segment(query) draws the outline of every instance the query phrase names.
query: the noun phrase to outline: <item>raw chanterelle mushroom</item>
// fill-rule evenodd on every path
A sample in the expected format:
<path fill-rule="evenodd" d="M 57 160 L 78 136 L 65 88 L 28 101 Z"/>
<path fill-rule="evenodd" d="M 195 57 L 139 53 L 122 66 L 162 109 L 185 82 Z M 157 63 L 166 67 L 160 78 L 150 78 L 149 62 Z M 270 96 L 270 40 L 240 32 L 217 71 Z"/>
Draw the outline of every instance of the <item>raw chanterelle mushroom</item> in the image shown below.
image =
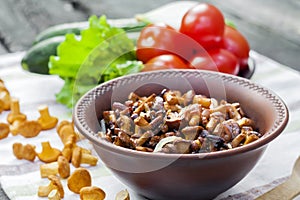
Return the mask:
<path fill-rule="evenodd" d="M 75 141 L 70 141 L 66 143 L 65 143 L 63 148 L 62 150 L 62 154 L 68 161 L 69 162 L 71 161 L 73 148 L 75 145 Z"/>
<path fill-rule="evenodd" d="M 0 114 L 3 112 L 4 108 L 4 103 L 2 99 L 0 99 Z"/>
<path fill-rule="evenodd" d="M 50 141 L 45 141 L 47 142 L 42 142 L 42 152 L 37 154 L 38 158 L 42 161 L 46 163 L 48 163 L 52 162 L 57 161 L 58 157 L 61 155 L 61 151 L 59 149 L 53 148 L 51 146 L 49 142 Z"/>
<path fill-rule="evenodd" d="M 57 125 L 56 130 L 60 138 L 64 145 L 69 142 L 75 140 L 75 142 L 77 141 L 78 137 L 78 136 L 75 131 L 73 123 L 66 120 L 63 120 Z"/>
<path fill-rule="evenodd" d="M 13 152 L 17 159 L 25 159 L 30 161 L 34 161 L 35 157 L 36 157 L 35 146 L 30 144 L 22 145 L 22 144 L 17 142 L 13 144 Z"/>
<path fill-rule="evenodd" d="M 8 124 L 4 123 L 0 123 L 0 140 L 7 137 L 8 136 L 10 131 L 9 126 Z"/>
<path fill-rule="evenodd" d="M 128 191 L 127 190 L 126 188 L 125 190 L 123 190 L 119 191 L 116 195 L 115 200 L 130 200 L 130 196 Z"/>
<path fill-rule="evenodd" d="M 0 113 L 4 110 L 8 110 L 10 109 L 11 99 L 10 95 L 8 91 L 8 90 L 5 89 L 1 90 L 0 88 Z"/>
<path fill-rule="evenodd" d="M 22 122 L 18 128 L 18 130 L 19 134 L 27 138 L 31 138 L 36 136 L 40 133 L 42 129 L 40 124 L 36 121 L 32 121 L 34 120 L 30 121 L 26 121 Z"/>
<path fill-rule="evenodd" d="M 40 107 L 39 105 L 38 110 L 40 114 L 40 118 L 39 116 L 38 121 L 40 123 L 43 130 L 51 129 L 55 127 L 58 122 L 58 118 L 56 117 L 51 116 L 49 112 L 48 106 L 44 105 L 41 106 Z"/>
<path fill-rule="evenodd" d="M 95 186 L 87 186 L 89 187 L 84 187 L 80 189 L 80 199 L 83 200 L 104 200 L 106 195 L 104 191 L 100 188 Z"/>
<path fill-rule="evenodd" d="M 16 118 L 12 123 L 12 124 L 9 125 L 9 128 L 12 135 L 15 136 L 19 134 L 19 129 L 20 125 L 27 119 L 19 118 L 21 119 Z"/>
<path fill-rule="evenodd" d="M 10 109 L 10 105 L 11 97 L 9 92 L 4 84 L 4 83 L 0 78 L 0 100 L 2 103 L 2 111 L 4 110 L 8 110 Z M 1 114 L 1 109 L 0 112 Z"/>
<path fill-rule="evenodd" d="M 61 198 L 64 198 L 64 189 L 59 177 L 55 176 L 56 175 L 51 175 L 47 177 L 50 181 L 50 183 L 48 185 L 44 186 L 39 186 L 38 191 L 38 196 L 41 197 L 47 197 L 52 190 L 57 189 L 59 193 Z"/>
<path fill-rule="evenodd" d="M 90 186 L 92 185 L 92 181 L 91 176 L 88 170 L 80 167 L 80 168 L 75 169 L 75 170 L 67 180 L 67 185 L 70 191 L 74 192 L 75 193 L 80 194 L 80 192 L 81 188 L 85 187 Z"/>
<path fill-rule="evenodd" d="M 79 167 L 81 163 L 82 164 L 88 164 L 92 166 L 95 166 L 97 164 L 98 160 L 98 158 L 97 157 L 87 153 L 83 153 L 81 147 L 77 146 L 73 148 L 72 158 L 71 158 L 73 166 L 75 167 Z"/>
<path fill-rule="evenodd" d="M 12 98 L 11 101 L 11 107 L 10 105 L 11 112 L 7 115 L 7 119 L 8 123 L 12 124 L 13 123 L 15 119 L 19 119 L 19 120 L 21 119 L 26 120 L 27 116 L 24 114 L 20 112 L 20 108 L 19 101 L 17 98 Z"/>
<path fill-rule="evenodd" d="M 65 178 L 69 177 L 70 173 L 70 165 L 68 161 L 65 157 L 61 156 L 59 156 L 56 162 L 54 162 L 43 164 L 40 165 L 40 173 L 42 178 L 48 177 L 50 175 L 56 175 L 58 174 L 61 178 Z"/>
<path fill-rule="evenodd" d="M 48 200 L 61 200 L 60 194 L 59 193 L 57 189 L 53 189 L 48 195 Z"/>

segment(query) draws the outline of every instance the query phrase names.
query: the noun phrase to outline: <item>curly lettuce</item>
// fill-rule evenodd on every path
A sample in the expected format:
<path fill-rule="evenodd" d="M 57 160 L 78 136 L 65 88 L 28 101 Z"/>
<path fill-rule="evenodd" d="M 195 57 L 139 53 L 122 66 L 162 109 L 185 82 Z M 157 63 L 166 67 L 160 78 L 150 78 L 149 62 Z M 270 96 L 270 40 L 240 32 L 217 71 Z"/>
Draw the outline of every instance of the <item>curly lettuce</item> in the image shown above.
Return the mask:
<path fill-rule="evenodd" d="M 137 61 L 134 49 L 135 47 L 134 42 L 130 39 L 128 37 L 123 29 L 114 27 L 108 24 L 105 16 L 98 17 L 92 15 L 89 19 L 89 28 L 81 32 L 80 36 L 76 36 L 75 34 L 67 34 L 65 41 L 60 44 L 57 49 L 57 56 L 51 56 L 49 63 L 49 73 L 60 76 L 65 82 L 61 90 L 56 96 L 56 100 L 70 108 L 71 108 L 82 95 L 92 88 L 101 83 L 120 76 L 138 72 L 142 69 L 143 65 L 140 61 Z"/>

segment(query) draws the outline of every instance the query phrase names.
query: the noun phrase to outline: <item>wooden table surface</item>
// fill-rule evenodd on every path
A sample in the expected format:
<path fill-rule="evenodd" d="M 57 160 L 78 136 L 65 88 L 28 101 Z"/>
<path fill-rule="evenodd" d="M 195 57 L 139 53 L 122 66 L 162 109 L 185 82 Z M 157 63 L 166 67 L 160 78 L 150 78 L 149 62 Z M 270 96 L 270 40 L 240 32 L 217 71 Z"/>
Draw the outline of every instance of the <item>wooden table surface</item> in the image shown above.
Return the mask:
<path fill-rule="evenodd" d="M 147 1 L 133 0 L 51 0 L 51 4 L 48 0 L 28 0 L 24 1 L 16 0 L 0 0 L 0 54 L 27 50 L 31 46 L 32 42 L 37 34 L 48 27 L 57 24 L 87 20 L 89 16 L 93 14 L 100 15 L 104 14 L 109 18 L 130 18 L 139 13 L 143 13 L 156 8 L 173 1 L 174 0 L 147 0 Z M 283 1 L 271 0 L 245 0 L 241 1 L 237 0 L 228 0 L 224 1 L 210 0 L 216 6 L 223 11 L 225 17 L 229 19 L 235 23 L 240 31 L 247 37 L 253 50 L 281 63 L 300 71 L 300 11 L 300 0 L 287 0 Z"/>

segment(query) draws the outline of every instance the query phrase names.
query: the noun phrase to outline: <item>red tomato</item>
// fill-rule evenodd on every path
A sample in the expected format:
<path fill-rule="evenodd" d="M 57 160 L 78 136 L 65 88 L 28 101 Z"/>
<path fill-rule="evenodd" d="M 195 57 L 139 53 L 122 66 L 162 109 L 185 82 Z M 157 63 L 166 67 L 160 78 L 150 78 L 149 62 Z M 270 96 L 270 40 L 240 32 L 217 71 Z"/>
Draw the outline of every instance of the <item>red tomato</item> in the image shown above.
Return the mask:
<path fill-rule="evenodd" d="M 184 60 L 189 60 L 194 57 L 196 52 L 203 51 L 203 48 L 194 40 L 188 36 L 177 31 L 171 27 L 165 24 L 162 23 L 150 25 L 144 28 L 141 32 L 139 37 L 137 41 L 137 47 L 136 54 L 138 59 L 145 63 L 152 58 L 159 55 L 168 54 L 172 54 L 176 55 L 180 57 Z"/>
<path fill-rule="evenodd" d="M 233 53 L 239 60 L 240 69 L 242 70 L 248 67 L 248 60 L 249 56 L 250 48 L 249 44 L 245 37 L 236 29 L 230 26 L 225 26 L 225 30 L 224 35 L 222 41 L 222 47 Z"/>
<path fill-rule="evenodd" d="M 137 48 L 136 53 L 138 60 L 139 60 L 145 63 L 150 59 L 156 56 L 169 53 L 168 49 L 173 49 L 173 41 L 172 32 L 175 31 L 172 27 L 166 24 L 162 23 L 158 23 L 156 24 L 152 24 L 142 29 L 139 37 L 137 41 Z"/>
<path fill-rule="evenodd" d="M 219 46 L 223 35 L 225 26 L 224 17 L 222 13 L 219 9 L 212 5 L 206 3 L 202 3 L 193 7 L 185 13 L 182 19 L 180 28 L 180 32 L 185 34 L 191 37 L 195 40 L 206 49 L 215 48 Z"/>
<path fill-rule="evenodd" d="M 151 59 L 146 63 L 144 68 L 142 70 L 143 72 L 147 71 L 151 71 L 167 69 L 190 69 L 183 60 L 179 57 L 175 55 L 169 54 L 163 54 L 165 55 L 160 55 L 155 57 Z"/>
<path fill-rule="evenodd" d="M 237 75 L 239 71 L 239 66 L 237 57 L 230 52 L 224 49 L 213 49 L 209 51 L 208 50 L 208 54 L 202 54 L 197 56 L 192 59 L 189 66 L 198 69 L 208 70 L 212 71 L 216 71 L 224 73 L 228 73 L 230 74 Z"/>

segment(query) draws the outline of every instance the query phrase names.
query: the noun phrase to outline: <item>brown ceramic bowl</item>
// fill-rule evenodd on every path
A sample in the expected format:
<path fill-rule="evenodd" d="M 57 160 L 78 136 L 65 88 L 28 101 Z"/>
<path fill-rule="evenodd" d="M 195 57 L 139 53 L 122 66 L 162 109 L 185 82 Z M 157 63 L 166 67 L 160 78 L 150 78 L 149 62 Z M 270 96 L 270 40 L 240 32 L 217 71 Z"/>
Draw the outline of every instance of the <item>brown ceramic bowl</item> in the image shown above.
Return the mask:
<path fill-rule="evenodd" d="M 77 102 L 74 112 L 75 125 L 82 134 L 92 142 L 98 155 L 115 176 L 139 194 L 150 199 L 211 199 L 233 186 L 246 176 L 255 165 L 263 154 L 268 144 L 283 131 L 288 121 L 288 111 L 283 101 L 273 92 L 246 79 L 235 76 L 212 72 L 197 70 L 173 71 L 159 71 L 147 73 L 142 73 L 118 78 L 100 85 L 88 92 Z M 163 88 L 178 90 L 185 92 L 190 89 L 194 89 L 196 93 L 205 95 L 230 102 L 240 102 L 243 109 L 247 115 L 255 121 L 263 137 L 247 145 L 229 150 L 208 153 L 194 154 L 170 154 L 139 152 L 114 145 L 94 135 L 100 130 L 99 120 L 102 116 L 102 111 L 110 109 L 113 102 L 117 101 L 124 102 L 130 92 L 135 92 L 141 95 L 149 95 L 153 93 L 160 93 Z"/>

